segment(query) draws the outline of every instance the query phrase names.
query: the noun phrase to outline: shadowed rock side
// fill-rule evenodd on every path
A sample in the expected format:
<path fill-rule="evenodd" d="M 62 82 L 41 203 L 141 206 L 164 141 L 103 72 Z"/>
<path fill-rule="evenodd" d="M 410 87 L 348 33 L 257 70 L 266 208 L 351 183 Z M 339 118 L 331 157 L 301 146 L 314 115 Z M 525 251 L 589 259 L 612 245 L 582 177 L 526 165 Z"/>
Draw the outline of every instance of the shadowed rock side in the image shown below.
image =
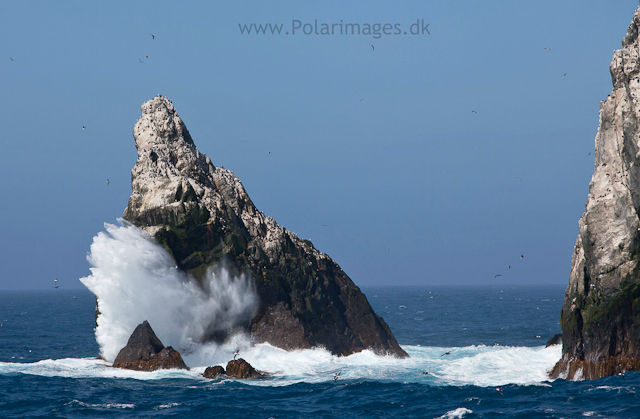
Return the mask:
<path fill-rule="evenodd" d="M 379 353 L 407 356 L 397 343 L 386 323 L 372 309 L 363 293 L 331 258 L 314 248 L 310 241 L 301 239 L 256 209 L 238 178 L 230 170 L 214 166 L 211 159 L 198 151 L 188 131 L 169 100 L 160 95 L 142 105 L 142 116 L 135 125 L 134 134 L 138 159 L 132 171 L 132 194 L 123 217 L 144 230 L 164 246 L 172 255 L 178 266 L 201 281 L 209 268 L 226 261 L 237 274 L 251 272 L 260 300 L 257 314 L 245 328 L 250 331 L 254 342 L 268 342 L 275 346 L 290 349 L 324 346 L 335 355 L 346 355 L 369 348 Z M 217 335 L 210 338 L 225 339 Z"/>
<path fill-rule="evenodd" d="M 572 260 L 572 268 L 561 314 L 563 356 L 551 372 L 551 376 L 572 379 L 595 379 L 637 369 L 640 365 L 640 305 L 639 250 L 640 237 L 638 213 L 640 206 L 640 158 L 639 127 L 640 105 L 638 101 L 640 90 L 638 32 L 640 17 L 638 8 L 622 43 L 622 49 L 615 51 L 610 67 L 613 89 L 606 101 L 601 102 L 598 132 L 595 141 L 594 173 L 590 183 L 590 190 L 584 213 L 579 221 L 579 232 Z"/>
<path fill-rule="evenodd" d="M 157 337 L 146 319 L 144 322 L 138 325 L 130 337 L 126 346 L 121 349 L 113 363 L 113 367 L 144 371 L 154 371 L 158 369 L 169 369 L 173 368 L 182 369 L 188 369 L 179 352 L 171 347 L 165 347 Z"/>

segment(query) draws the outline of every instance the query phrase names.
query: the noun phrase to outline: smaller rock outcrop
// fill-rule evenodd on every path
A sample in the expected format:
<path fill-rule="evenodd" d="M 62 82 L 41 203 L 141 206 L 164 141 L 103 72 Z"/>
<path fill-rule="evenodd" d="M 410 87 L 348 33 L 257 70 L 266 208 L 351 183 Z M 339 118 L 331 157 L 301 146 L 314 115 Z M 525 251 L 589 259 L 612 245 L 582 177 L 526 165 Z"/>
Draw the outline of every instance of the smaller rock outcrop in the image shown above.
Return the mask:
<path fill-rule="evenodd" d="M 152 329 L 149 323 L 145 320 L 144 322 L 137 326 L 130 337 L 126 346 L 120 350 L 113 364 L 113 367 L 127 369 L 143 371 L 154 371 L 160 369 L 188 369 L 179 352 L 169 346 L 165 348 Z"/>
<path fill-rule="evenodd" d="M 242 379 L 262 377 L 266 376 L 266 374 L 253 368 L 247 361 L 239 357 L 238 359 L 230 361 L 227 365 L 226 371 L 226 375 L 232 378 Z"/>
<path fill-rule="evenodd" d="M 558 345 L 562 344 L 562 333 L 559 333 L 548 339 L 545 348 L 556 345 Z"/>
<path fill-rule="evenodd" d="M 226 374 L 225 369 L 221 366 L 211 366 L 206 368 L 203 374 L 203 377 L 210 379 L 215 379 Z"/>

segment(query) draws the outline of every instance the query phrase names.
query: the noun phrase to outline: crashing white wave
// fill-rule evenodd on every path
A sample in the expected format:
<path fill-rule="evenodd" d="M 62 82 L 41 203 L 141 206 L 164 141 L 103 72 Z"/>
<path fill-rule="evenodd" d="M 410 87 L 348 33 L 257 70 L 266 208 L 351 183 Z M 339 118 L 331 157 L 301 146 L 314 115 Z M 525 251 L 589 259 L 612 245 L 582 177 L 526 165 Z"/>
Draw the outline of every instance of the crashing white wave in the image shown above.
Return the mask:
<path fill-rule="evenodd" d="M 250 321 L 259 300 L 250 279 L 244 276 L 234 278 L 224 269 L 208 273 L 202 286 L 175 266 L 172 259 L 163 248 L 138 228 L 128 225 L 117 226 L 105 224 L 106 232 L 99 233 L 94 239 L 88 259 L 92 266 L 91 275 L 80 280 L 98 297 L 100 315 L 97 322 L 96 335 L 103 358 L 111 362 L 127 341 L 134 328 L 147 319 L 162 342 L 179 350 L 191 371 L 165 370 L 150 372 L 131 371 L 109 368 L 109 362 L 83 359 L 45 360 L 30 364 L 0 363 L 0 374 L 16 372 L 46 376 L 134 378 L 144 380 L 166 378 L 198 378 L 207 366 L 218 365 L 225 366 L 239 347 L 241 356 L 257 369 L 270 373 L 269 379 L 244 381 L 247 385 L 280 386 L 301 383 L 346 382 L 357 380 L 389 382 L 412 382 L 438 386 L 456 386 L 473 385 L 481 387 L 501 386 L 509 384 L 542 385 L 548 380 L 548 372 L 561 357 L 561 345 L 549 347 L 470 346 L 458 348 L 403 346 L 411 357 L 404 359 L 378 355 L 368 350 L 340 358 L 321 348 L 287 351 L 265 344 L 251 346 L 247 336 L 239 334 L 227 340 L 223 345 L 201 343 L 203 337 L 211 332 L 210 325 L 223 330 Z"/>
<path fill-rule="evenodd" d="M 91 265 L 91 274 L 80 281 L 97 296 L 100 314 L 97 320 L 96 337 L 103 359 L 113 361 L 137 325 L 147 319 L 164 346 L 172 346 L 181 352 L 187 364 L 214 363 L 221 359 L 227 359 L 237 348 L 248 346 L 249 342 L 246 336 L 238 335 L 228 340 L 222 345 L 201 343 L 204 337 L 214 331 L 226 330 L 248 323 L 255 313 L 258 297 L 251 280 L 247 276 L 234 277 L 224 268 L 208 271 L 201 286 L 192 278 L 176 267 L 170 255 L 156 242 L 141 230 L 131 225 L 118 226 L 105 223 L 106 232 L 100 232 L 94 239 L 87 258 Z"/>
<path fill-rule="evenodd" d="M 333 383 L 338 384 L 365 381 L 408 383 L 417 383 L 435 386 L 462 386 L 495 387 L 509 384 L 528 385 L 549 385 L 547 373 L 561 357 L 561 346 L 543 347 L 498 347 L 476 346 L 447 348 L 435 347 L 402 346 L 410 354 L 409 358 L 401 359 L 390 356 L 379 356 L 368 350 L 348 356 L 335 356 L 323 349 L 307 349 L 288 352 L 267 344 L 259 344 L 240 351 L 240 356 L 257 369 L 270 373 L 267 379 L 241 380 L 245 385 L 275 387 L 303 383 Z M 202 364 L 189 370 L 163 370 L 147 372 L 110 368 L 108 362 L 92 359 L 42 360 L 35 363 L 0 363 L 0 374 L 22 373 L 43 376 L 121 378 L 130 378 L 142 380 L 173 379 L 199 379 L 208 364 Z M 216 364 L 224 366 L 231 356 Z M 447 351 L 451 354 L 442 357 Z"/>

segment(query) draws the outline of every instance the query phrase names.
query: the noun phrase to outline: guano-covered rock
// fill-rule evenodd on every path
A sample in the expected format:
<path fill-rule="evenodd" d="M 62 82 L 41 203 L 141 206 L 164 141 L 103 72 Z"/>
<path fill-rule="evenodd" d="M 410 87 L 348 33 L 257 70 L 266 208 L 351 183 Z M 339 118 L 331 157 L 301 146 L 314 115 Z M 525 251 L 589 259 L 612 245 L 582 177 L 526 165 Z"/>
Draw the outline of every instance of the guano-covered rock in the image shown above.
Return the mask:
<path fill-rule="evenodd" d="M 138 155 L 138 159 L 132 171 L 132 194 L 123 217 L 145 231 L 165 247 L 172 255 L 177 265 L 198 280 L 202 279 L 208 269 L 224 262 L 237 274 L 250 274 L 254 281 L 260 301 L 257 313 L 249 324 L 242 325 L 256 343 L 265 342 L 284 349 L 324 347 L 335 355 L 347 355 L 369 348 L 378 353 L 407 357 L 383 319 L 376 315 L 362 292 L 330 257 L 316 249 L 310 241 L 299 238 L 256 209 L 240 181 L 231 171 L 214 165 L 211 159 L 198 151 L 186 127 L 169 100 L 160 95 L 142 105 L 142 116 L 137 122 L 133 132 Z M 220 339 L 226 338 L 218 332 L 210 338 Z"/>
<path fill-rule="evenodd" d="M 640 209 L 640 50 L 639 46 L 640 8 L 635 13 L 620 50 L 614 52 L 610 67 L 613 89 L 608 98 L 600 104 L 599 125 L 595 141 L 595 154 L 594 169 L 584 213 L 579 221 L 579 233 L 574 250 L 569 285 L 566 291 L 561 317 L 563 356 L 551 372 L 551 376 L 572 379 L 595 379 L 637 369 L 640 365 L 640 272 L 639 268 L 640 250 L 640 222 L 637 214 Z"/>

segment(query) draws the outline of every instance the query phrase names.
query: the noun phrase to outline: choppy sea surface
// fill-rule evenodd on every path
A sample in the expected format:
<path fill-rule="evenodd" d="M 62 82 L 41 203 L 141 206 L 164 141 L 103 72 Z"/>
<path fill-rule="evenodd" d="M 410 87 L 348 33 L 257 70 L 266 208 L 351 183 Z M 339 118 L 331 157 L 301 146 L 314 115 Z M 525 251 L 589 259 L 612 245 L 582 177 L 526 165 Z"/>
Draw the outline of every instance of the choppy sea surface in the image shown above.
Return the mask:
<path fill-rule="evenodd" d="M 257 418 L 576 418 L 581 417 L 640 418 L 640 373 L 634 373 L 592 381 L 548 380 L 547 372 L 561 356 L 561 346 L 545 347 L 546 340 L 561 330 L 558 323 L 564 292 L 564 286 L 488 286 L 484 287 L 368 287 L 362 288 L 376 312 L 386 320 L 402 347 L 411 355 L 406 359 L 378 356 L 367 351 L 347 357 L 335 357 L 321 349 L 287 352 L 263 344 L 242 351 L 241 356 L 257 368 L 273 374 L 265 379 L 240 381 L 229 379 L 207 380 L 199 376 L 207 365 L 190 365 L 191 371 L 134 372 L 110 368 L 108 361 L 98 360 L 99 350 L 94 331 L 95 297 L 88 290 L 0 291 L 0 418 L 129 418 L 184 417 Z"/>

